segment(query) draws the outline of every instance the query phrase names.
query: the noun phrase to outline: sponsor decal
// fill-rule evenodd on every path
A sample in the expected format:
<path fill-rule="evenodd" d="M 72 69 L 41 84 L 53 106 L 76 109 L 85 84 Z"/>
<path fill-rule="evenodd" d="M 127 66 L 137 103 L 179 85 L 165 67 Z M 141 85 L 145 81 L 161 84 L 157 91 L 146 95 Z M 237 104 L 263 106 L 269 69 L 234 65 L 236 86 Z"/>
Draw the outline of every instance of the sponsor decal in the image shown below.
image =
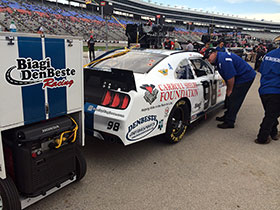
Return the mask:
<path fill-rule="evenodd" d="M 226 86 L 226 84 L 224 80 L 220 81 L 222 80 L 219 80 L 219 88 L 221 88 L 225 86 Z"/>
<path fill-rule="evenodd" d="M 195 120 L 197 117 L 196 113 L 195 115 L 192 115 L 191 120 Z"/>
<path fill-rule="evenodd" d="M 162 130 L 163 126 L 163 121 L 162 119 L 159 123 L 158 128 L 160 130 Z"/>
<path fill-rule="evenodd" d="M 48 57 L 42 60 L 33 60 L 30 58 L 20 58 L 16 59 L 16 65 L 9 68 L 6 73 L 5 77 L 6 77 L 7 82 L 13 85 L 24 86 L 32 85 L 33 84 L 42 83 L 42 89 L 49 88 L 54 88 L 67 86 L 70 87 L 74 84 L 74 81 L 66 78 L 69 76 L 75 76 L 77 70 L 68 68 L 62 69 L 55 69 L 51 64 L 51 58 Z"/>
<path fill-rule="evenodd" d="M 94 110 L 94 106 L 93 105 L 89 105 L 87 109 L 90 113 L 91 112 Z"/>
<path fill-rule="evenodd" d="M 169 84 L 162 84 L 158 85 L 159 90 L 161 91 L 160 96 L 160 102 L 165 101 L 174 100 L 179 99 L 184 97 L 188 97 L 188 98 L 197 96 L 198 94 L 198 90 L 196 84 L 197 83 L 173 83 Z"/>
<path fill-rule="evenodd" d="M 168 63 L 168 67 L 170 71 L 171 70 L 172 72 L 173 68 L 171 65 L 171 64 Z"/>
<path fill-rule="evenodd" d="M 142 84 L 144 85 L 140 86 L 140 88 L 146 90 L 144 97 L 145 101 L 149 103 L 150 105 L 157 99 L 157 95 L 159 91 L 155 88 L 155 85 L 149 84 L 151 85 L 146 84 Z"/>
<path fill-rule="evenodd" d="M 159 72 L 165 76 L 169 75 L 168 74 L 168 69 L 162 69 L 157 72 Z"/>
<path fill-rule="evenodd" d="M 89 105 L 86 110 L 90 112 L 97 112 L 97 113 L 99 112 L 103 114 L 103 113 L 108 115 L 112 115 L 118 117 L 122 117 L 122 118 L 126 117 L 122 114 L 116 113 L 109 110 L 103 109 L 98 106 Z"/>
<path fill-rule="evenodd" d="M 169 113 L 169 107 L 166 107 L 164 113 L 164 117 L 167 117 Z"/>
<path fill-rule="evenodd" d="M 202 102 L 198 103 L 196 103 L 194 107 L 196 109 L 200 109 L 202 104 Z"/>
<path fill-rule="evenodd" d="M 156 128 L 157 128 L 158 124 L 157 116 L 155 115 L 150 115 L 142 117 L 131 124 L 128 128 L 128 132 L 126 136 L 127 140 L 131 141 L 135 141 L 143 138 L 149 134 Z"/>
<path fill-rule="evenodd" d="M 221 93 L 221 89 L 219 89 L 218 92 L 218 96 L 216 97 L 220 97 L 222 94 Z"/>
<path fill-rule="evenodd" d="M 147 111 L 153 110 L 154 109 L 164 107 L 170 105 L 172 105 L 172 102 L 166 102 L 168 103 L 157 104 L 159 105 L 152 106 L 145 108 L 141 109 L 142 112 Z"/>

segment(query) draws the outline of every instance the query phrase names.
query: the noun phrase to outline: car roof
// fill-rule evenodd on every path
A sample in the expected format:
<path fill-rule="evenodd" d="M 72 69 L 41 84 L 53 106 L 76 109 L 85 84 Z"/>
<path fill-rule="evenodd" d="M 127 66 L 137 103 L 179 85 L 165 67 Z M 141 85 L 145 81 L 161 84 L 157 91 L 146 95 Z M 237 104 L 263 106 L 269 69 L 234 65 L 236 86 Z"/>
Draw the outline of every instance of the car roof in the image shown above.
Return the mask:
<path fill-rule="evenodd" d="M 202 55 L 200 53 L 196 52 L 188 52 L 181 50 L 174 50 L 158 49 L 133 49 L 134 52 L 134 50 L 136 51 L 140 51 L 145 53 L 149 53 L 160 54 L 169 56 L 175 54 L 179 54 L 183 53 L 186 54 L 187 57 L 202 57 Z"/>

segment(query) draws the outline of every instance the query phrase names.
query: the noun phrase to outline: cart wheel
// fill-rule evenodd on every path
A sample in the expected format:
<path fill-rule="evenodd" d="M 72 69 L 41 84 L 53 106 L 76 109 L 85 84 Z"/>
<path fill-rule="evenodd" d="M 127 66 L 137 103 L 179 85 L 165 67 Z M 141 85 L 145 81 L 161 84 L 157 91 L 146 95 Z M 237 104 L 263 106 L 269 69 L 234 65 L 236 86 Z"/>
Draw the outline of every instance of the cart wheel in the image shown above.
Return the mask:
<path fill-rule="evenodd" d="M 187 126 L 187 122 L 188 116 L 187 114 L 189 113 L 187 103 L 186 105 L 186 101 L 182 100 L 178 102 L 177 102 L 170 113 L 167 124 L 167 127 L 165 135 L 165 140 L 170 143 L 176 143 L 180 141 L 183 137 L 186 132 Z"/>
<path fill-rule="evenodd" d="M 21 205 L 18 192 L 16 187 L 11 178 L 7 176 L 7 178 L 3 180 L 4 179 L 0 179 L 0 210 L 21 210 Z"/>
<path fill-rule="evenodd" d="M 79 181 L 85 176 L 87 169 L 86 161 L 82 153 L 78 147 L 76 150 L 77 151 L 76 154 L 76 181 Z"/>

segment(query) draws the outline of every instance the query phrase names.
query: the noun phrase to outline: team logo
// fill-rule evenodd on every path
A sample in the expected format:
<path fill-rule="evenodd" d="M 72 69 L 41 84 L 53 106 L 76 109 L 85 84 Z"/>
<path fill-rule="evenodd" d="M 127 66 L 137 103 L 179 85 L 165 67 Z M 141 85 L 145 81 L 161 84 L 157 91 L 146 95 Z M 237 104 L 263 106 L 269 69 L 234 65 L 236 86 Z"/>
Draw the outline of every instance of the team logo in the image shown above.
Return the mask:
<path fill-rule="evenodd" d="M 156 128 L 157 128 L 158 124 L 157 116 L 155 115 L 150 115 L 142 117 L 131 124 L 128 128 L 128 132 L 126 136 L 126 138 L 130 141 L 135 141 L 143 138 L 149 134 Z"/>
<path fill-rule="evenodd" d="M 146 90 L 144 97 L 144 98 L 150 105 L 156 100 L 158 92 L 159 92 L 155 87 L 155 86 L 151 84 L 149 85 L 145 84 L 140 87 L 141 88 L 143 89 Z"/>
<path fill-rule="evenodd" d="M 37 61 L 30 58 L 20 58 L 16 59 L 17 65 L 9 68 L 6 73 L 6 78 L 7 82 L 13 85 L 24 86 L 40 83 L 43 83 L 42 89 L 49 88 L 54 88 L 67 86 L 71 87 L 75 81 L 67 79 L 68 76 L 75 76 L 77 70 L 68 68 L 64 69 L 55 69 L 51 64 L 51 58 L 48 57 L 43 60 Z"/>
<path fill-rule="evenodd" d="M 159 72 L 165 76 L 169 75 L 168 74 L 168 69 L 162 69 L 157 72 Z"/>

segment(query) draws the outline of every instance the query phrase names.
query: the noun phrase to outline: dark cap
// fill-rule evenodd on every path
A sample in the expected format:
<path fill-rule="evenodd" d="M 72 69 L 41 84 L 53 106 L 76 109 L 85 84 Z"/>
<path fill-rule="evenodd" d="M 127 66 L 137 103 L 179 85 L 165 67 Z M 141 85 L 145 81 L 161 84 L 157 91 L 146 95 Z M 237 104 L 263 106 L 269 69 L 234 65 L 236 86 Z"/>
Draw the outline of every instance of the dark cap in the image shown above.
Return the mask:
<path fill-rule="evenodd" d="M 212 53 L 216 52 L 217 50 L 214 48 L 208 48 L 204 53 L 204 59 L 208 59 Z"/>

